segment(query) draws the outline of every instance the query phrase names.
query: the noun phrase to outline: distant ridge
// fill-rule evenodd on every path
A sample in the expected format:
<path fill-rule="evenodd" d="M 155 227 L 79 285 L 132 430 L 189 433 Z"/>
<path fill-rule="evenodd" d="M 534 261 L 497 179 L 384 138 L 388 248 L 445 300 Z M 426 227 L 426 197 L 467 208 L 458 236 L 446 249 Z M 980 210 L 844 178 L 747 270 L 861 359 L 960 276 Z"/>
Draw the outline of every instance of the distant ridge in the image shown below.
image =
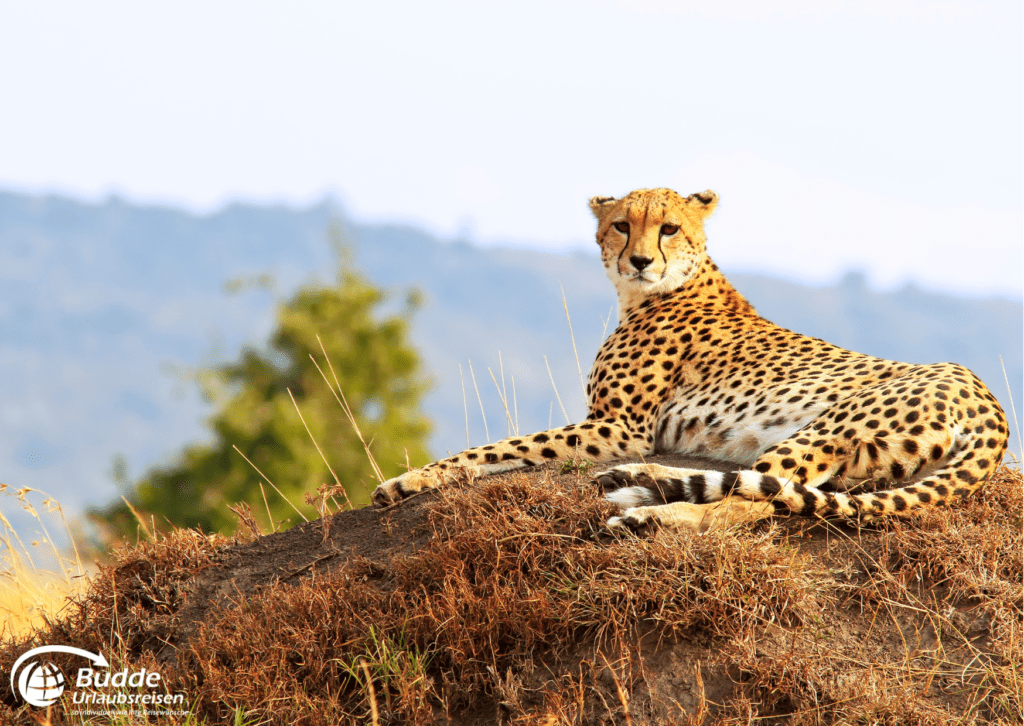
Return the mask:
<path fill-rule="evenodd" d="M 108 473 L 113 454 L 124 453 L 133 478 L 203 435 L 202 421 L 208 410 L 195 391 L 169 371 L 233 359 L 243 344 L 262 345 L 272 326 L 274 295 L 256 288 L 228 296 L 223 287 L 228 279 L 268 272 L 276 276 L 278 296 L 288 297 L 306 280 L 333 280 L 335 260 L 325 237 L 328 225 L 341 214 L 329 201 L 304 209 L 236 204 L 202 217 L 172 208 L 136 206 L 115 198 L 94 205 L 63 197 L 0 192 L 0 482 L 45 489 L 71 508 L 107 501 L 119 494 Z M 492 440 L 504 436 L 510 427 L 488 368 L 505 390 L 511 416 L 525 432 L 566 420 L 552 391 L 545 355 L 569 418 L 581 418 L 586 408 L 561 296 L 564 289 L 584 379 L 604 332 L 615 327 L 614 295 L 594 251 L 558 255 L 526 250 L 480 248 L 463 241 L 443 242 L 415 228 L 346 223 L 354 243 L 353 262 L 376 283 L 396 292 L 396 305 L 411 285 L 423 291 L 425 304 L 414 320 L 413 336 L 436 383 L 425 408 L 435 421 L 434 454 L 465 447 L 467 409 L 471 444 L 484 441 L 484 428 L 468 362 L 472 363 Z M 733 273 L 728 276 L 764 316 L 781 325 L 864 353 L 911 362 L 956 361 L 978 372 L 1011 413 L 998 355 L 1002 355 L 1018 410 L 1024 374 L 1021 300 L 957 298 L 908 286 L 888 293 L 869 290 L 862 275 L 852 272 L 832 286 L 810 287 L 756 275 Z"/>

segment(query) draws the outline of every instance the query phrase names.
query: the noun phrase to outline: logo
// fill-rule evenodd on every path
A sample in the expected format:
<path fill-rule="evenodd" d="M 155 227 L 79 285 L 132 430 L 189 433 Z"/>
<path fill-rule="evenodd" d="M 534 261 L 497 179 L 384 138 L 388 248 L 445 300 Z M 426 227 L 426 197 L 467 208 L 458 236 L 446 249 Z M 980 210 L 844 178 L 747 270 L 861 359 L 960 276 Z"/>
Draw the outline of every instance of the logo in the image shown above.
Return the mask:
<path fill-rule="evenodd" d="M 110 667 L 103 655 L 68 646 L 57 645 L 35 648 L 25 653 L 16 660 L 11 672 L 11 689 L 16 689 L 25 701 L 34 707 L 46 707 L 57 701 L 63 693 L 66 685 L 63 673 L 51 662 L 42 662 L 36 660 L 26 663 L 30 658 L 56 652 L 78 655 L 88 659 L 98 666 Z M 24 664 L 19 676 L 19 668 Z"/>
<path fill-rule="evenodd" d="M 127 668 L 114 672 L 106 658 L 101 654 L 63 645 L 52 645 L 35 648 L 23 654 L 15 661 L 11 673 L 11 688 L 16 691 L 26 703 L 38 708 L 44 708 L 63 700 L 70 716 L 90 717 L 96 715 L 119 716 L 137 716 L 188 715 L 187 711 L 170 709 L 184 706 L 185 694 L 166 692 L 161 684 L 162 676 L 157 672 L 141 668 L 131 670 Z M 64 673 L 45 656 L 53 653 L 65 653 L 79 656 L 88 660 L 87 667 L 78 668 L 76 676 L 66 678 Z"/>

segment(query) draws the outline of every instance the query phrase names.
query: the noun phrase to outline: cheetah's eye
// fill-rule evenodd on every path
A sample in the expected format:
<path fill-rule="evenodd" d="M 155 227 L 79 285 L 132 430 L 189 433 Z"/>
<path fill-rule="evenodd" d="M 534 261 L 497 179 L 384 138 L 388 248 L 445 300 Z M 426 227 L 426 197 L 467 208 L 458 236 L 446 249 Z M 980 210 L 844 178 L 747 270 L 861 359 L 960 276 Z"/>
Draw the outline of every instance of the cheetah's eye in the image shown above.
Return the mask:
<path fill-rule="evenodd" d="M 616 230 L 623 234 L 628 234 L 630 229 L 628 222 L 617 222 L 612 225 Z"/>
<path fill-rule="evenodd" d="M 665 236 L 670 236 L 676 234 L 680 228 L 676 225 L 666 224 L 661 226 L 661 234 Z"/>

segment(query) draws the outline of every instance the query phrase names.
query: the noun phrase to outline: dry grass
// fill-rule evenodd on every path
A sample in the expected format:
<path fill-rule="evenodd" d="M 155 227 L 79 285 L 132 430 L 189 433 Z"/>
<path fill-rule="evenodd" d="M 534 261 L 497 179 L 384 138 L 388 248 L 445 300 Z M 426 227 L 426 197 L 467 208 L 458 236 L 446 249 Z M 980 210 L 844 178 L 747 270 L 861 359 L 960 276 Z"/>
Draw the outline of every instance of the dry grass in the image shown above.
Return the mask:
<path fill-rule="evenodd" d="M 85 569 L 76 550 L 70 558 L 51 537 L 51 529 L 73 544 L 74 538 L 58 502 L 43 492 L 28 487 L 17 490 L 0 483 L 0 496 L 29 514 L 36 522 L 39 530 L 37 539 L 24 541 L 10 521 L 0 511 L 0 617 L 0 637 L 17 637 L 41 627 L 63 607 L 69 597 L 79 593 L 87 586 Z"/>
<path fill-rule="evenodd" d="M 730 647 L 731 664 L 741 673 L 750 713 L 786 715 L 778 723 L 807 724 L 842 723 L 929 724 L 1020 723 L 1022 716 L 1022 551 L 1022 483 L 1019 469 L 1002 468 L 986 490 L 964 506 L 925 513 L 911 519 L 886 521 L 873 531 L 839 534 L 838 553 L 825 553 L 824 559 L 835 566 L 832 587 L 840 606 L 830 627 L 837 635 L 846 630 L 846 646 L 815 647 L 773 635 L 736 641 Z M 753 723 L 738 716 L 723 723 Z M 742 711 L 742 700 L 732 706 Z"/>
<path fill-rule="evenodd" d="M 429 505 L 430 542 L 416 553 L 382 563 L 351 559 L 332 571 L 232 595 L 230 579 L 220 585 L 234 606 L 209 611 L 202 626 L 186 629 L 181 616 L 197 576 L 216 562 L 228 541 L 183 531 L 121 551 L 68 613 L 26 638 L 9 638 L 1 645 L 6 659 L 33 644 L 59 641 L 109 653 L 159 671 L 190 698 L 193 722 L 222 723 L 243 715 L 250 722 L 301 724 L 373 723 L 640 724 L 876 724 L 1019 723 L 1021 719 L 1022 561 L 1020 471 L 1004 468 L 981 494 L 962 506 L 858 531 L 798 519 L 702 536 L 666 532 L 603 543 L 593 537 L 609 511 L 580 474 L 568 469 L 495 477 L 437 496 Z M 334 520 L 332 532 L 343 526 L 345 512 Z"/>

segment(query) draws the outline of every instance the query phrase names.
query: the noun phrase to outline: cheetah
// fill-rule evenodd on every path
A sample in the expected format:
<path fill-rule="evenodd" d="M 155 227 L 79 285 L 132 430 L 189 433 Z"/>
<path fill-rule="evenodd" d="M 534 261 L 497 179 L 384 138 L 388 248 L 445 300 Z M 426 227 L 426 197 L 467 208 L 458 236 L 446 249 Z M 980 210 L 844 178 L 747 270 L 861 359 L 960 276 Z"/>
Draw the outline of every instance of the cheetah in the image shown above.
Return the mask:
<path fill-rule="evenodd" d="M 1008 422 L 994 396 L 972 372 L 954 363 L 915 365 L 870 357 L 782 328 L 759 316 L 707 255 L 704 225 L 717 206 L 718 196 L 710 190 L 684 197 L 669 189 L 639 189 L 621 198 L 595 197 L 590 200 L 604 267 L 618 294 L 619 325 L 600 347 L 587 386 L 588 414 L 584 422 L 473 448 L 384 482 L 373 493 L 374 504 L 382 507 L 424 490 L 466 479 L 576 456 L 599 464 L 660 453 L 688 453 L 733 462 L 743 467 L 730 473 L 638 463 L 618 465 L 597 475 L 595 481 L 620 512 L 605 523 L 610 530 L 643 533 L 658 527 L 698 531 L 785 513 L 863 521 L 951 503 L 978 490 L 1001 462 L 1008 443 Z"/>

